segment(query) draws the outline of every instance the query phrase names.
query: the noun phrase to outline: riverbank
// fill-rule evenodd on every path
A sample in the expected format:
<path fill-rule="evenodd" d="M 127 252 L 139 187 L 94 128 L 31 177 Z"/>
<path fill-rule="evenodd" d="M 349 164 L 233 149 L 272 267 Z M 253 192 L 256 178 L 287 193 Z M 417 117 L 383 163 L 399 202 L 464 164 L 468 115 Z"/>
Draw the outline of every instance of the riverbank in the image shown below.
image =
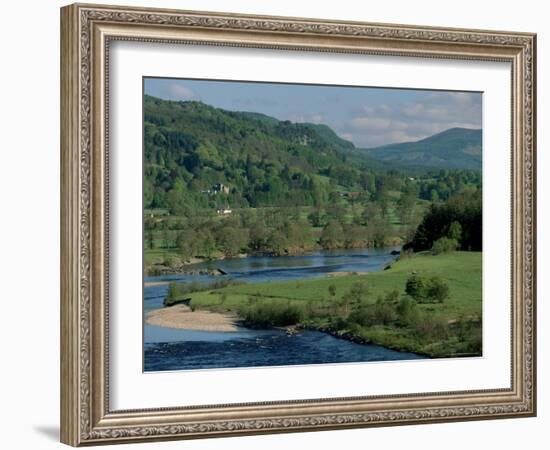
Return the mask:
<path fill-rule="evenodd" d="M 166 249 L 163 258 L 159 250 L 155 250 L 153 254 L 158 255 L 154 260 L 151 255 L 152 251 L 146 251 L 145 256 L 146 263 L 144 267 L 144 276 L 150 276 L 181 275 L 200 275 L 213 276 L 224 275 L 224 273 L 219 271 L 223 264 L 215 264 L 228 260 L 240 260 L 250 258 L 274 258 L 274 259 L 291 257 L 312 256 L 318 253 L 327 252 L 352 251 L 358 250 L 365 251 L 376 251 L 378 247 L 369 247 L 355 246 L 343 248 L 337 247 L 330 249 L 323 249 L 320 245 L 308 247 L 293 247 L 280 254 L 261 252 L 242 253 L 229 257 L 219 253 L 208 258 L 198 257 L 193 257 L 183 261 L 176 253 L 172 253 L 169 249 Z M 399 242 L 390 241 L 391 255 L 396 257 L 400 252 Z"/>
<path fill-rule="evenodd" d="M 364 274 L 349 272 L 339 276 L 291 281 L 240 285 L 189 294 L 192 307 L 199 309 L 237 314 L 242 318 L 245 325 L 252 328 L 264 328 L 293 325 L 320 331 L 358 343 L 381 345 L 388 348 L 436 357 L 481 356 L 481 319 L 482 315 L 481 286 L 481 252 L 455 252 L 448 254 L 434 256 L 428 253 L 410 256 L 395 262 L 390 269 Z M 413 273 L 429 278 L 436 277 L 444 282 L 448 288 L 448 297 L 441 302 L 425 301 L 416 301 L 406 295 L 405 286 Z"/>
<path fill-rule="evenodd" d="M 175 305 L 175 306 L 158 309 L 149 312 L 146 317 L 146 324 L 168 328 L 194 330 L 199 331 L 232 332 L 238 331 L 238 318 L 236 315 L 227 313 L 218 313 L 205 310 L 193 311 L 188 306 L 182 305 Z"/>

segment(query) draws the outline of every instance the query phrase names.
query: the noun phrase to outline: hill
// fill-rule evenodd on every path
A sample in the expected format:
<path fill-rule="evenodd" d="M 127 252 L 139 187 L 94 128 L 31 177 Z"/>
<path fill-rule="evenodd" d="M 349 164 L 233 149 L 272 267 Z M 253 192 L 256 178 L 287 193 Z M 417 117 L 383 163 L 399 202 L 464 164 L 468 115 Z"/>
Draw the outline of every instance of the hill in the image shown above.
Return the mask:
<path fill-rule="evenodd" d="M 461 169 L 482 170 L 482 129 L 452 128 L 419 141 L 394 144 L 363 150 L 366 155 L 384 162 L 397 164 L 409 167 L 424 167 L 450 169 Z"/>
<path fill-rule="evenodd" d="M 213 208 L 228 205 L 234 208 L 245 207 L 312 205 L 326 203 L 331 192 L 346 190 L 362 190 L 359 179 L 365 172 L 380 171 L 389 168 L 391 164 L 378 161 L 358 152 L 352 143 L 339 137 L 331 128 L 325 125 L 282 121 L 259 113 L 228 111 L 195 101 L 168 101 L 149 96 L 144 96 L 144 161 L 145 167 L 144 208 L 166 208 L 173 214 L 186 216 L 198 208 Z"/>

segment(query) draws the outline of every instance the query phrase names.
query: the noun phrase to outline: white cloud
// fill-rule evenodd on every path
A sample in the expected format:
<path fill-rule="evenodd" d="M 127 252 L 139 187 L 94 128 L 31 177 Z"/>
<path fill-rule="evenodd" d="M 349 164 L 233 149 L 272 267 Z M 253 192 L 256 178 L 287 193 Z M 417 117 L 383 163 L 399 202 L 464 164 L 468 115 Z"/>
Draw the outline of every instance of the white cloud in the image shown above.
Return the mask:
<path fill-rule="evenodd" d="M 176 100 L 191 100 L 199 98 L 194 91 L 178 83 L 170 83 L 167 88 L 168 93 L 171 99 Z"/>
<path fill-rule="evenodd" d="M 455 92 L 433 92 L 418 101 L 392 105 L 385 104 L 375 105 L 364 105 L 351 111 L 351 119 L 340 127 L 340 131 L 350 136 L 357 146 L 369 147 L 400 142 L 419 140 L 450 128 L 458 127 L 465 128 L 481 128 L 481 95 L 477 93 Z"/>
<path fill-rule="evenodd" d="M 291 114 L 288 119 L 289 120 L 296 123 L 309 123 L 320 124 L 326 122 L 325 117 L 322 113 L 313 113 L 309 114 Z"/>
<path fill-rule="evenodd" d="M 362 117 L 356 117 L 351 120 L 351 127 L 355 129 L 362 130 L 379 130 L 391 128 L 390 127 L 392 123 L 391 119 L 382 117 L 370 117 L 364 116 Z"/>

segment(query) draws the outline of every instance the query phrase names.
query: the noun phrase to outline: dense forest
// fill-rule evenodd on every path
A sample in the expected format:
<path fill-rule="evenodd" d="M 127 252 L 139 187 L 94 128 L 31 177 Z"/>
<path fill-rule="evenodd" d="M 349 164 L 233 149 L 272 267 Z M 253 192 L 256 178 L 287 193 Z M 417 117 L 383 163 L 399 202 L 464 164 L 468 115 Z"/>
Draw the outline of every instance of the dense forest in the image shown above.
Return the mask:
<path fill-rule="evenodd" d="M 144 195 L 146 252 L 153 258 L 162 256 L 166 265 L 174 256 L 185 262 L 197 257 L 208 258 L 258 252 L 273 255 L 294 254 L 318 248 L 349 248 L 408 243 L 415 250 L 430 249 L 441 237 L 450 241 L 438 242 L 439 246 L 481 250 L 481 171 L 467 168 L 446 169 L 437 167 L 413 168 L 376 160 L 336 134 L 326 125 L 282 121 L 257 113 L 226 111 L 195 101 L 175 102 L 144 96 Z"/>

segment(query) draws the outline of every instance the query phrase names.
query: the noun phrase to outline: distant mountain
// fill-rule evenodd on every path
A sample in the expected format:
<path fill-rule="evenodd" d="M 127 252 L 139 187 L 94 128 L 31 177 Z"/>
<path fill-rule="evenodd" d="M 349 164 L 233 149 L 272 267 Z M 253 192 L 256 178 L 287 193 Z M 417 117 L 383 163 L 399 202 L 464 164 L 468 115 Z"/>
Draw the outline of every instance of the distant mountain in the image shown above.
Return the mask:
<path fill-rule="evenodd" d="M 465 169 L 482 170 L 482 129 L 453 128 L 418 141 L 393 144 L 363 150 L 364 154 L 384 162 L 397 164 L 401 166 L 412 167 L 428 167 L 450 169 Z"/>

